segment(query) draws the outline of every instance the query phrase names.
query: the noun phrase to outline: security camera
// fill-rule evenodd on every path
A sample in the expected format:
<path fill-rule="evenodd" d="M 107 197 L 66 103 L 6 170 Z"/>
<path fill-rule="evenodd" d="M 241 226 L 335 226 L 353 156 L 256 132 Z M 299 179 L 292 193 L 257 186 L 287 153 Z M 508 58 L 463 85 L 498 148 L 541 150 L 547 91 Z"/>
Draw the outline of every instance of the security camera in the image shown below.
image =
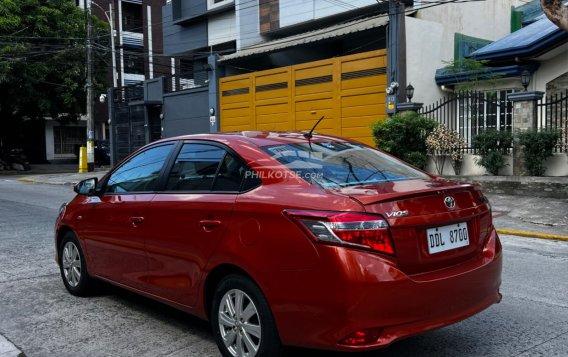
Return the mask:
<path fill-rule="evenodd" d="M 105 103 L 106 101 L 107 95 L 105 94 L 101 94 L 99 97 L 99 102 L 101 103 Z"/>

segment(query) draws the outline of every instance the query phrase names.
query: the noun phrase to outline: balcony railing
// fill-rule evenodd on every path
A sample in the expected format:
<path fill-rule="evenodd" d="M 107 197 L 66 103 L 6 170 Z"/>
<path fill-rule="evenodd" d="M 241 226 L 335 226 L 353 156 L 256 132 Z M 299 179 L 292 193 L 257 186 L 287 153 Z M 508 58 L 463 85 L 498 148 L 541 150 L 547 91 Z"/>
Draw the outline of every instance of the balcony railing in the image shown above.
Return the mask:
<path fill-rule="evenodd" d="M 125 46 L 136 47 L 143 47 L 144 45 L 144 37 L 142 33 L 138 33 L 126 31 L 124 31 L 122 35 L 123 37 L 123 43 Z"/>
<path fill-rule="evenodd" d="M 124 73 L 124 82 L 125 86 L 127 86 L 139 83 L 144 81 L 145 79 L 145 75 L 141 74 Z"/>

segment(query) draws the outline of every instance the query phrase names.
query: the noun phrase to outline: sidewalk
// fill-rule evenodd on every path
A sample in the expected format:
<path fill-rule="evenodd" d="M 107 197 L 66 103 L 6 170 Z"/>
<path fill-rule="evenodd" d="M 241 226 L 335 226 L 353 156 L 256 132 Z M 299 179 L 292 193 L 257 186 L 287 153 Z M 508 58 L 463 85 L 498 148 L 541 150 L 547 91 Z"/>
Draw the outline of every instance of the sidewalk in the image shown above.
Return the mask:
<path fill-rule="evenodd" d="M 71 162 L 63 162 L 48 164 L 33 164 L 31 171 L 0 171 L 0 177 L 8 177 L 17 179 L 19 181 L 44 184 L 67 185 L 72 185 L 84 179 L 92 177 L 101 178 L 111 168 L 107 167 L 96 167 L 94 172 L 78 173 L 78 164 L 70 161 Z"/>
<path fill-rule="evenodd" d="M 518 195 L 491 193 L 486 193 L 492 206 L 495 226 L 501 234 L 519 235 L 540 238 L 548 238 L 559 239 L 568 241 L 568 198 L 548 198 Z M 72 185 L 86 178 L 95 177 L 101 178 L 109 170 L 105 168 L 97 168 L 95 172 L 83 173 L 77 173 L 77 167 L 67 167 L 67 173 L 45 173 L 50 171 L 44 168 L 37 171 L 44 173 L 33 174 L 29 171 L 23 175 L 13 177 L 20 181 L 42 184 L 65 185 Z M 60 170 L 66 167 L 59 167 Z"/>

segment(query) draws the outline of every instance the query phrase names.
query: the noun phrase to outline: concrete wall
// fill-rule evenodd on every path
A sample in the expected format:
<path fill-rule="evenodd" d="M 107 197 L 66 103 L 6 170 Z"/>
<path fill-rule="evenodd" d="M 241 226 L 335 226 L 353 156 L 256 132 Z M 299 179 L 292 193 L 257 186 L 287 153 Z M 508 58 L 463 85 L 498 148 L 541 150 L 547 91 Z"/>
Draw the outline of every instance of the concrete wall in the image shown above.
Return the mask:
<path fill-rule="evenodd" d="M 554 155 L 546 160 L 545 164 L 547 168 L 544 176 L 553 176 L 557 177 L 562 176 L 568 176 L 568 154 L 563 153 Z M 484 168 L 476 164 L 475 160 L 479 158 L 477 155 L 465 154 L 460 174 L 462 176 L 475 176 L 490 175 Z M 500 176 L 511 176 L 513 173 L 512 166 L 513 168 L 512 156 L 508 155 L 506 161 L 508 165 L 501 169 L 499 173 Z M 451 176 L 455 175 L 454 171 L 449 160 L 447 159 L 444 166 L 443 175 Z M 429 157 L 426 169 L 429 172 L 433 174 L 438 175 L 436 167 L 431 156 Z"/>
<path fill-rule="evenodd" d="M 376 0 L 354 0 L 348 1 L 310 0 L 279 0 L 280 22 L 280 27 L 282 28 L 313 20 L 319 19 L 351 10 L 372 5 L 377 5 Z"/>
<path fill-rule="evenodd" d="M 208 87 L 203 87 L 164 95 L 163 113 L 164 119 L 162 124 L 163 128 L 163 137 L 170 137 L 179 135 L 209 132 L 209 117 L 208 112 L 209 106 L 208 91 Z"/>
<path fill-rule="evenodd" d="M 483 167 L 476 164 L 476 160 L 480 157 L 478 155 L 466 154 L 463 160 L 460 175 L 467 176 L 471 176 L 490 175 Z M 513 174 L 512 169 L 512 156 L 510 155 L 506 157 L 506 165 L 499 171 L 499 175 L 509 176 Z M 443 171 L 443 175 L 451 176 L 455 174 L 454 170 L 449 159 L 446 159 Z M 436 167 L 433 161 L 432 157 L 429 156 L 426 168 L 426 172 L 427 171 L 433 174 L 438 175 Z"/>

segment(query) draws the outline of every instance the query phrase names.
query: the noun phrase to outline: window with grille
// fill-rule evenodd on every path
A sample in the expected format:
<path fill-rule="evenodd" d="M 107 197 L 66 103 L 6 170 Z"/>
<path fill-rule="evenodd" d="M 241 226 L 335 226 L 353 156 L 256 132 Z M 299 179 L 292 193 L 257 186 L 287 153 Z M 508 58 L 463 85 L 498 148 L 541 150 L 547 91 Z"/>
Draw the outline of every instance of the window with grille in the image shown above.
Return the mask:
<path fill-rule="evenodd" d="M 53 128 L 54 140 L 54 153 L 58 155 L 69 154 L 74 154 L 78 153 L 77 148 L 86 144 L 86 127 L 80 127 L 56 126 Z"/>
<path fill-rule="evenodd" d="M 458 111 L 457 116 L 460 135 L 466 139 L 468 145 L 471 145 L 471 138 L 476 135 L 487 129 L 505 130 L 510 132 L 512 129 L 512 122 L 513 108 L 512 103 L 506 99 L 508 94 L 515 91 L 511 89 L 506 90 L 477 92 L 470 92 L 459 96 L 457 109 Z"/>

